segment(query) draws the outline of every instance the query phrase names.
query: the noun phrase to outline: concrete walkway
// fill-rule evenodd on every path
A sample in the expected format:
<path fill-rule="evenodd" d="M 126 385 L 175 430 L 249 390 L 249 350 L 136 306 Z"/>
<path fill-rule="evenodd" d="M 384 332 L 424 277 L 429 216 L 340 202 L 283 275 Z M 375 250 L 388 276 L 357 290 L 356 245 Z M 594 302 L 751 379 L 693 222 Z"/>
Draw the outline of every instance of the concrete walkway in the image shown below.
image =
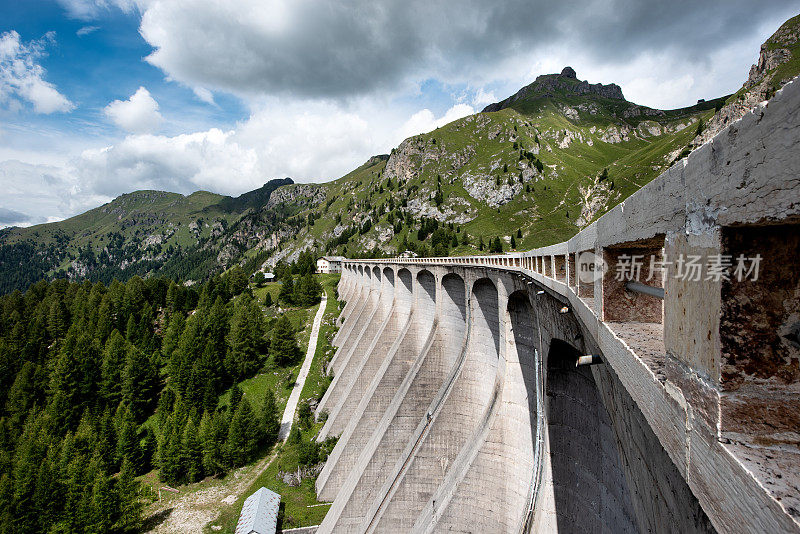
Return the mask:
<path fill-rule="evenodd" d="M 293 389 L 287 402 L 281 423 L 279 434 L 279 440 L 285 440 L 288 436 L 292 426 L 297 405 L 315 354 L 320 326 L 325 312 L 327 297 L 326 292 L 323 291 L 319 308 L 315 316 L 309 341 L 307 352 L 302 366 Z"/>

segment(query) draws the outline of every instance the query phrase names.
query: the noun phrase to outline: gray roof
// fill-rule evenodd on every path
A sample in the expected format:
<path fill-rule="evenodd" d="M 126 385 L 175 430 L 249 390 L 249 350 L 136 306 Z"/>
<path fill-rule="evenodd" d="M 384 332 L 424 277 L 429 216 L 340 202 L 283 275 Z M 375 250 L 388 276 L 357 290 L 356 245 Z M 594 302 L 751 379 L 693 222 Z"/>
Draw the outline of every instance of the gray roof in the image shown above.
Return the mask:
<path fill-rule="evenodd" d="M 264 487 L 262 487 L 245 500 L 235 532 L 235 534 L 276 534 L 278 514 L 281 497 L 280 495 Z"/>
<path fill-rule="evenodd" d="M 342 261 L 346 258 L 342 256 L 323 256 L 323 257 L 319 259 L 323 259 L 332 262 L 330 261 L 340 262 Z"/>

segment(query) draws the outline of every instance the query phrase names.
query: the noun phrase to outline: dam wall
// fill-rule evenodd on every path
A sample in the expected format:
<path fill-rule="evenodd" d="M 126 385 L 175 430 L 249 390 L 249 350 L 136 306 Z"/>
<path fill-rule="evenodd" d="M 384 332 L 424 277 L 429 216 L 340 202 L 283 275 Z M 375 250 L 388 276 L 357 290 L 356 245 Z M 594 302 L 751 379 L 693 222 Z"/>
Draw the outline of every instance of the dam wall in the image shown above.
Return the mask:
<path fill-rule="evenodd" d="M 345 260 L 339 290 L 346 302 L 330 368 L 334 378 L 316 414 L 327 419 L 318 439 L 340 437 L 316 483 L 319 499 L 334 501 L 318 532 L 409 532 L 800 532 L 800 152 L 800 85 L 795 81 L 566 242 L 530 251 L 486 256 Z"/>

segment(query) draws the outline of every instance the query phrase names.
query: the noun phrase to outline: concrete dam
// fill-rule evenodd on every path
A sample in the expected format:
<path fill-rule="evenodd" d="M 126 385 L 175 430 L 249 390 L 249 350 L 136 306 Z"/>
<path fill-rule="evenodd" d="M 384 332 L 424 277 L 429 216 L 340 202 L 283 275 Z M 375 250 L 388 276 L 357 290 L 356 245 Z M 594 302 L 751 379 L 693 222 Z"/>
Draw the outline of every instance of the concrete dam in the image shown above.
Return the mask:
<path fill-rule="evenodd" d="M 345 303 L 329 371 L 334 378 L 318 408 L 317 417 L 327 417 L 319 438 L 340 437 L 317 481 L 318 498 L 333 503 L 318 533 L 429 532 L 495 533 L 800 532 L 800 167 L 800 83 L 794 82 L 568 241 L 532 251 L 493 256 L 345 261 L 338 294 Z"/>

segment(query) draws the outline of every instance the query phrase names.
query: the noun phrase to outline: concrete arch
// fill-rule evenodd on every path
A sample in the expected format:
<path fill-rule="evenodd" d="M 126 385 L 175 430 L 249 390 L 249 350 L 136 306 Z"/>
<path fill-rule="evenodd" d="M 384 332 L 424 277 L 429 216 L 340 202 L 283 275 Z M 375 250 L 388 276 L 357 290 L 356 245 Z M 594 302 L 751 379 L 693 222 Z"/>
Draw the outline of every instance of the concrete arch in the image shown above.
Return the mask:
<path fill-rule="evenodd" d="M 342 369 L 342 375 L 346 379 L 332 382 L 330 387 L 332 391 L 328 398 L 329 416 L 317 438 L 322 440 L 329 436 L 338 436 L 342 434 L 365 393 L 370 389 L 370 385 L 382 362 L 387 356 L 399 333 L 406 329 L 411 310 L 411 288 L 407 289 L 402 282 L 396 283 L 394 268 L 387 266 L 382 271 L 376 266 L 373 270 L 379 270 L 381 279 L 379 296 L 376 310 L 371 320 L 366 326 L 364 334 L 355 346 L 348 361 Z M 410 271 L 405 280 L 410 284 L 411 280 Z"/>
<path fill-rule="evenodd" d="M 489 278 L 480 278 L 473 283 L 471 291 L 472 298 L 471 300 L 473 325 L 479 325 L 480 330 L 486 330 L 479 333 L 483 334 L 487 333 L 490 334 L 488 339 L 482 336 L 474 340 L 474 342 L 484 346 L 488 340 L 491 344 L 484 347 L 488 350 L 493 350 L 495 354 L 499 354 L 500 344 L 499 319 L 500 317 L 497 285 Z"/>
<path fill-rule="evenodd" d="M 395 305 L 399 308 L 404 309 L 410 312 L 413 300 L 413 276 L 409 270 L 405 268 L 400 268 L 397 273 L 397 280 L 395 290 Z"/>
<path fill-rule="evenodd" d="M 434 275 L 427 269 L 421 269 L 416 276 L 416 286 L 420 289 L 416 292 L 415 299 L 416 303 L 422 308 L 431 310 L 430 316 L 432 317 L 435 311 L 436 295 L 436 280 Z"/>
<path fill-rule="evenodd" d="M 526 290 L 515 290 L 506 299 L 503 321 L 505 347 L 495 380 L 498 399 L 486 412 L 484 430 L 476 433 L 475 443 L 465 448 L 460 455 L 463 465 L 460 473 L 453 473 L 441 486 L 417 522 L 413 532 L 424 533 L 449 531 L 460 532 L 518 532 L 525 516 L 535 469 L 538 417 L 537 411 L 538 385 L 536 362 L 536 340 L 532 308 Z"/>
<path fill-rule="evenodd" d="M 441 303 L 443 310 L 443 315 L 448 314 L 457 315 L 465 322 L 467 313 L 466 306 L 466 285 L 462 277 L 454 273 L 449 273 L 442 277 L 441 284 L 442 290 L 442 299 Z"/>
<path fill-rule="evenodd" d="M 414 441 L 420 432 L 419 423 L 426 420 L 426 414 L 445 381 L 452 377 L 466 351 L 467 327 L 466 284 L 461 276 L 450 273 L 439 279 L 440 291 L 432 271 L 422 270 L 418 274 L 415 286 L 415 304 L 425 320 L 413 322 L 420 330 L 405 337 L 417 341 L 411 345 L 404 344 L 395 359 L 408 366 L 404 375 L 397 373 L 402 379 L 399 384 L 392 384 L 385 397 L 386 409 L 378 423 L 374 425 L 355 465 L 350 472 L 318 532 L 363 532 L 362 523 L 374 502 L 385 497 L 387 480 L 393 477 L 398 463 L 408 456 L 407 443 Z M 434 321 L 428 321 L 432 309 L 424 309 L 422 303 L 435 306 Z M 394 374 L 387 370 L 385 376 L 390 378 Z M 341 438 L 336 448 L 344 444 Z M 433 295 L 434 303 L 428 300 Z"/>
<path fill-rule="evenodd" d="M 504 362 L 500 353 L 498 290 L 496 284 L 488 278 L 481 278 L 472 283 L 467 320 L 469 327 L 467 348 L 458 359 L 427 411 L 427 415 L 412 435 L 403 454 L 366 515 L 362 528 L 366 532 L 391 531 L 411 531 L 418 523 L 417 519 L 423 511 L 435 508 L 436 504 L 431 501 L 448 477 L 461 477 L 485 436 L 498 405 L 499 395 L 502 390 Z"/>

